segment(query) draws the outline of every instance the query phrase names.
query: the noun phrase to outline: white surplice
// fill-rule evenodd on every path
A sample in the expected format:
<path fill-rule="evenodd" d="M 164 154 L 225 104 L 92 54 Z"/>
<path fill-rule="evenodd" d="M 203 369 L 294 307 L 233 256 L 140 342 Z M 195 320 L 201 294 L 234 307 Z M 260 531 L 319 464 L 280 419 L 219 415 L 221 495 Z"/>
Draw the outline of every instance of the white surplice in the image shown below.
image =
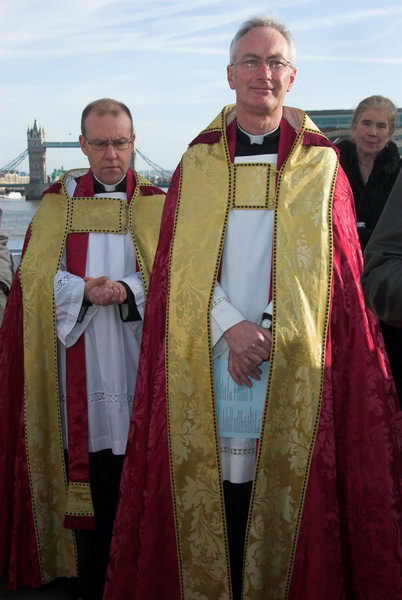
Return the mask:
<path fill-rule="evenodd" d="M 81 323 L 76 322 L 82 305 L 84 290 L 84 279 L 66 272 L 65 254 L 54 282 L 58 344 L 58 352 L 64 445 L 67 449 L 66 359 L 64 350 L 74 344 L 83 331 L 85 336 L 85 346 L 89 433 L 89 452 L 111 449 L 114 454 L 125 454 L 126 445 L 134 394 L 142 330 L 142 321 L 124 323 L 120 318 L 118 305 L 89 307 Z M 91 277 L 107 276 L 111 280 L 125 281 L 134 294 L 139 312 L 143 317 L 145 297 L 141 276 L 136 270 L 136 262 L 134 249 L 130 234 L 89 233 L 85 275 Z M 126 199 L 126 193 L 108 192 L 94 196 Z M 67 185 L 68 195 L 73 196 L 76 183 L 72 178 Z"/>
<path fill-rule="evenodd" d="M 211 327 L 213 350 L 213 358 L 228 358 L 228 347 L 223 333 L 232 326 L 244 320 L 259 324 L 268 304 L 271 277 L 273 226 L 273 211 L 268 209 L 232 209 L 229 213 L 227 230 L 224 243 L 220 281 L 215 287 L 211 313 Z M 254 476 L 256 453 L 256 439 L 247 438 L 220 437 L 220 451 L 222 478 L 236 484 L 252 480 Z M 277 154 L 262 154 L 258 155 L 235 157 L 235 163 L 272 163 L 276 166 Z"/>

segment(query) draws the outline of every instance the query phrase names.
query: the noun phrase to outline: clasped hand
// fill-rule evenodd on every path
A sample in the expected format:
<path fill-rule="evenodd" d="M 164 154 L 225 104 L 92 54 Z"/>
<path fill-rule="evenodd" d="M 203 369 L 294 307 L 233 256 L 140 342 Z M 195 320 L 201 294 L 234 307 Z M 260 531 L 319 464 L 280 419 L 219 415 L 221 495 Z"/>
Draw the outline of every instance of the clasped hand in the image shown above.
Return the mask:
<path fill-rule="evenodd" d="M 253 386 L 250 377 L 257 380 L 261 379 L 261 371 L 258 367 L 262 362 L 269 359 L 271 351 L 272 339 L 272 332 L 248 321 L 244 320 L 228 329 L 224 334 L 229 347 L 228 370 L 233 380 L 239 385 L 245 384 L 248 388 Z"/>
<path fill-rule="evenodd" d="M 126 300 L 127 294 L 123 285 L 119 282 L 111 281 L 105 276 L 95 278 L 89 277 L 84 277 L 85 284 L 84 291 L 84 295 L 85 299 L 93 304 L 104 306 L 114 304 L 121 304 Z"/>

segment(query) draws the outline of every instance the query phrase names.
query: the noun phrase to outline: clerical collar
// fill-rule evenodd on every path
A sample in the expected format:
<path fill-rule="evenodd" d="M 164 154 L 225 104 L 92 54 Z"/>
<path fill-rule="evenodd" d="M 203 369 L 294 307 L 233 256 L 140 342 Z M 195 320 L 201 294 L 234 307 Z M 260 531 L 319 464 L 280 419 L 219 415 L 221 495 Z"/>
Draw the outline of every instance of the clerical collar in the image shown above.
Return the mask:
<path fill-rule="evenodd" d="M 251 134 L 242 129 L 238 123 L 237 125 L 236 142 L 236 156 L 244 156 L 264 154 L 277 154 L 279 145 L 280 125 L 271 131 L 261 135 L 257 135 Z"/>
<path fill-rule="evenodd" d="M 239 131 L 249 138 L 250 144 L 263 144 L 267 137 L 267 136 L 271 136 L 275 134 L 279 129 L 279 125 L 272 130 L 268 132 L 261 134 L 252 134 L 243 129 L 239 124 L 240 123 L 237 123 L 237 127 Z"/>
<path fill-rule="evenodd" d="M 126 175 L 124 175 L 122 179 L 115 184 L 111 185 L 105 184 L 98 179 L 95 175 L 93 175 L 94 185 L 94 193 L 97 194 L 101 193 L 120 192 L 126 192 Z"/>

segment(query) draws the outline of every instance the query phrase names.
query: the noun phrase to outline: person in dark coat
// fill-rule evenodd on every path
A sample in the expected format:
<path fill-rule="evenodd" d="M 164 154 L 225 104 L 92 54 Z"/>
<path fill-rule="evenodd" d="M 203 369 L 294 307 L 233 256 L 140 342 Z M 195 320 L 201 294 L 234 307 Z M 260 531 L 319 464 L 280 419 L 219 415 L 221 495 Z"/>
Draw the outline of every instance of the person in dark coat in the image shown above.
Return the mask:
<path fill-rule="evenodd" d="M 353 140 L 343 140 L 338 145 L 340 152 L 340 162 L 348 178 L 354 195 L 358 233 L 363 252 L 387 202 L 388 197 L 393 187 L 401 167 L 402 162 L 396 144 L 390 139 L 394 131 L 397 109 L 391 100 L 379 95 L 373 95 L 361 101 L 355 110 L 352 121 Z M 381 327 L 390 364 L 401 405 L 402 403 L 402 330 L 381 321 Z"/>

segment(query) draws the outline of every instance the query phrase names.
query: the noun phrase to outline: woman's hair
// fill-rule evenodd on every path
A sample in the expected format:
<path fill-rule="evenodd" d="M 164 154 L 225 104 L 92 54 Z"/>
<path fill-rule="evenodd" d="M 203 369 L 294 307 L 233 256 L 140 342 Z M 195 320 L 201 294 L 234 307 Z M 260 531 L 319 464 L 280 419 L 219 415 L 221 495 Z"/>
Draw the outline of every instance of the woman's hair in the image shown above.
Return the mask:
<path fill-rule="evenodd" d="M 382 109 L 386 111 L 388 116 L 389 134 L 391 136 L 395 129 L 395 124 L 397 113 L 397 109 L 393 102 L 387 98 L 380 95 L 373 95 L 362 100 L 358 105 L 353 114 L 352 123 L 352 130 L 354 130 L 363 112 L 369 109 L 376 109 L 374 110 Z"/>

